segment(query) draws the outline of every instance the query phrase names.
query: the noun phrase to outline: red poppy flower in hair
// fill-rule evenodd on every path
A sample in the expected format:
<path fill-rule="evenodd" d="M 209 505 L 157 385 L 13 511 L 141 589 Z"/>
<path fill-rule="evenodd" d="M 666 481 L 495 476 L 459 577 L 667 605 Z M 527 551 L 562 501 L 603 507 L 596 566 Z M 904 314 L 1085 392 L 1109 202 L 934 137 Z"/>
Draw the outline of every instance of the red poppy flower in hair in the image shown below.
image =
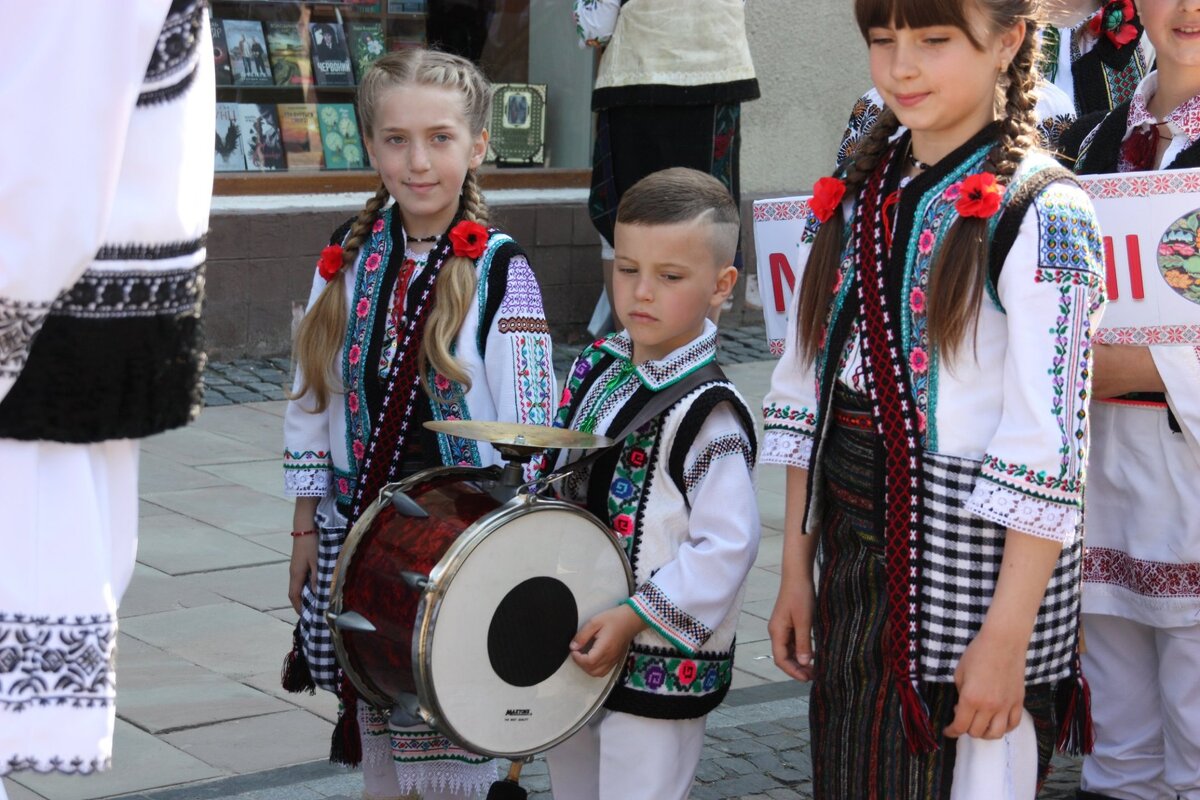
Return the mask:
<path fill-rule="evenodd" d="M 454 255 L 467 258 L 476 259 L 484 253 L 488 238 L 488 232 L 486 227 L 473 221 L 463 220 L 450 229 L 449 235 Z"/>
<path fill-rule="evenodd" d="M 339 245 L 329 245 L 322 250 L 318 263 L 318 271 L 321 277 L 328 282 L 341 270 L 343 263 L 343 248 Z"/>
<path fill-rule="evenodd" d="M 818 220 L 823 223 L 830 219 L 833 214 L 840 206 L 846 191 L 846 186 L 843 180 L 831 177 L 823 177 L 817 181 L 814 187 L 812 197 L 809 202 L 809 209 Z"/>
<path fill-rule="evenodd" d="M 1096 14 L 1089 20 L 1088 27 L 1091 34 L 1098 38 L 1103 35 L 1115 46 L 1120 48 L 1136 40 L 1138 36 L 1138 28 L 1133 22 L 1136 12 L 1133 0 L 1107 0 Z"/>
<path fill-rule="evenodd" d="M 960 184 L 960 195 L 955 205 L 959 214 L 964 217 L 988 218 L 995 214 L 1001 204 L 1004 188 L 997 180 L 994 174 L 987 172 L 968 175 Z"/>

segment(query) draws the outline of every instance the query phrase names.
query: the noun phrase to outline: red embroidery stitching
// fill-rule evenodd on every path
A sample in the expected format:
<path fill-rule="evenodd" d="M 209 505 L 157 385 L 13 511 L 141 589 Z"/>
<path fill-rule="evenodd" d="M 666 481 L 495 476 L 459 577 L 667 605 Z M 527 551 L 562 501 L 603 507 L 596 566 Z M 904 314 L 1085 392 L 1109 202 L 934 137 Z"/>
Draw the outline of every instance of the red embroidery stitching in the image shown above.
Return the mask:
<path fill-rule="evenodd" d="M 1200 597 L 1200 563 L 1179 564 L 1138 559 L 1116 549 L 1089 547 L 1085 554 L 1083 580 L 1090 582 L 1117 585 L 1138 594 L 1150 597 L 1173 597 L 1177 598 Z"/>

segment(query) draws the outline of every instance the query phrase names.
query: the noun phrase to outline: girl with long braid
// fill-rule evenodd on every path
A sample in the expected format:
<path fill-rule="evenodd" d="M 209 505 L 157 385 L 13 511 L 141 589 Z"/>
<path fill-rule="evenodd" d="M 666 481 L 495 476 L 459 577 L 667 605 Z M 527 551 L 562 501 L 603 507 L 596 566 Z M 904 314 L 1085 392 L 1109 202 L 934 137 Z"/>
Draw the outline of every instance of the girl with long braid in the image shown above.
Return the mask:
<path fill-rule="evenodd" d="M 807 265 L 791 316 L 788 343 L 765 401 L 764 461 L 788 466 L 782 580 L 769 628 L 776 662 L 789 676 L 813 683 L 809 701 L 815 798 L 1032 798 L 1046 773 L 1055 744 L 1075 751 L 1088 747 L 1088 701 L 1077 650 L 1082 505 L 1092 337 L 1103 303 L 1101 245 L 1091 204 L 1065 171 L 1034 145 L 1037 0 L 856 0 L 856 18 L 869 49 L 872 78 L 887 104 L 882 118 L 842 173 L 817 181 L 801 261 Z M 908 131 L 889 142 L 900 124 Z"/>
<path fill-rule="evenodd" d="M 485 791 L 496 776 L 491 761 L 459 749 L 427 727 L 388 729 L 388 713 L 354 700 L 353 687 L 339 678 L 325 619 L 333 568 L 348 528 L 378 492 L 379 481 L 391 481 L 432 466 L 496 464 L 498 455 L 485 443 L 432 433 L 421 425 L 426 420 L 473 419 L 549 425 L 554 395 L 550 340 L 539 288 L 524 252 L 511 237 L 491 226 L 475 173 L 486 154 L 492 91 L 479 69 L 463 58 L 431 51 L 413 50 L 388 54 L 376 61 L 361 81 L 358 100 L 364 141 L 382 184 L 359 214 L 336 230 L 318 262 L 309 308 L 296 334 L 297 378 L 285 418 L 285 486 L 295 503 L 289 597 L 300 616 L 293 650 L 285 665 L 285 686 L 293 690 L 310 687 L 304 667 L 318 687 L 339 693 L 344 708 L 334 738 L 334 760 L 364 765 L 365 798 L 469 796 Z"/>

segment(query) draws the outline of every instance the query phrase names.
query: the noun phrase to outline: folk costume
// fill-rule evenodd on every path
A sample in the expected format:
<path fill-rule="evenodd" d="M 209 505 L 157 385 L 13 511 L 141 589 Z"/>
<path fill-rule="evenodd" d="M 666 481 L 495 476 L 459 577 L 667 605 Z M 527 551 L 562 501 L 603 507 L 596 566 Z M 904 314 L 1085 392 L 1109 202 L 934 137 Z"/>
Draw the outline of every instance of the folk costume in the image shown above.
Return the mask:
<path fill-rule="evenodd" d="M 1095 696 L 1096 747 L 1083 766 L 1082 788 L 1105 796 L 1140 798 L 1200 797 L 1200 637 L 1200 519 L 1194 506 L 1200 493 L 1200 348 L 1189 345 L 1149 345 L 1150 354 L 1167 389 L 1165 395 L 1144 393 L 1098 402 L 1094 407 L 1083 603 L 1087 648 L 1084 661 Z M 1088 137 L 1076 165 L 1080 173 L 1090 174 L 1152 169 L 1159 122 L 1147 109 L 1157 90 L 1157 72 L 1143 79 L 1131 101 L 1113 110 Z M 1162 157 L 1163 169 L 1200 168 L 1200 97 L 1194 97 L 1171 112 L 1162 123 L 1171 140 Z"/>
<path fill-rule="evenodd" d="M 304 395 L 289 403 L 285 415 L 284 487 L 290 496 L 318 497 L 319 559 L 317 593 L 305 586 L 296 637 L 316 685 L 333 692 L 342 689 L 326 620 L 333 569 L 350 524 L 386 483 L 432 466 L 455 465 L 485 466 L 499 462 L 497 453 L 486 443 L 430 432 L 421 425 L 426 420 L 494 420 L 547 426 L 552 421 L 554 386 L 550 339 L 539 286 L 523 250 L 507 234 L 491 229 L 484 252 L 476 260 L 477 296 L 457 336 L 453 353 L 473 378 L 468 388 L 430 370 L 425 377 L 432 396 L 418 379 L 417 356 L 431 306 L 436 300 L 438 271 L 451 251 L 450 238 L 444 235 L 427 255 L 408 250 L 397 204 L 380 211 L 355 265 L 342 271 L 348 306 L 348 324 L 337 368 L 345 391 L 333 395 L 325 412 L 312 413 L 313 399 Z M 447 791 L 465 793 L 485 792 L 496 775 L 491 760 L 462 750 L 426 727 L 389 731 L 386 712 L 357 703 L 368 794 Z M 314 280 L 310 306 L 325 286 L 319 271 Z M 339 244 L 348 233 L 349 221 L 330 240 Z M 384 782 L 381 789 L 371 786 L 372 777 Z"/>
<path fill-rule="evenodd" d="M 561 494 L 609 522 L 629 557 L 638 589 L 626 603 L 650 626 L 635 637 L 620 677 L 602 712 L 579 733 L 547 754 L 554 795 L 561 800 L 596 800 L 615 797 L 667 800 L 686 797 L 700 756 L 705 716 L 719 704 L 731 685 L 735 634 L 747 575 L 756 557 L 760 528 L 753 482 L 757 444 L 751 411 L 732 383 L 718 376 L 686 391 L 674 404 L 626 437 L 623 444 L 562 482 Z M 613 436 L 630 424 L 649 399 L 716 360 L 716 326 L 707 321 L 702 335 L 661 359 L 635 364 L 628 332 L 613 335 L 585 349 L 572 367 L 555 425 Z"/>
<path fill-rule="evenodd" d="M 760 92 L 748 44 L 743 0 L 583 0 L 575 0 L 574 13 L 580 41 L 605 45 L 592 95 L 592 110 L 598 113 L 589 209 L 594 225 L 604 241 L 605 258 L 610 259 L 618 203 L 624 192 L 644 176 L 669 167 L 691 167 L 716 177 L 739 199 L 740 104 L 759 98 Z"/>
<path fill-rule="evenodd" d="M 4 187 L 0 200 L 0 501 L 6 513 L 0 543 L 0 775 L 30 771 L 87 774 L 110 766 L 115 718 L 114 648 L 117 640 L 117 607 L 133 572 L 137 542 L 137 475 L 139 439 L 189 422 L 201 408 L 200 312 L 211 190 L 215 84 L 207 9 L 203 0 L 145 0 L 123 6 L 120 14 L 101 4 L 36 3 L 8 9 L 7 28 L 22 41 L 44 41 L 49 30 L 72 47 L 26 47 L 4 50 L 4 97 L 12 108 L 33 108 L 45 100 L 42 83 L 13 76 L 70 74 L 57 88 L 59 101 L 88 126 L 85 135 L 64 119 L 47 126 L 7 126 L 0 158 Z M 50 161 L 31 160 L 32 153 L 54 153 Z"/>
<path fill-rule="evenodd" d="M 926 312 L 930 278 L 945 234 L 957 217 L 966 179 L 981 172 L 1001 124 L 994 123 L 899 190 L 908 134 L 890 147 L 858 195 L 843 202 L 848 237 L 815 366 L 799 358 L 794 305 L 786 347 L 765 400 L 763 461 L 809 470 L 806 534 L 818 536 L 819 585 L 813 627 L 816 674 L 810 700 L 815 798 L 949 798 L 959 742 L 941 736 L 955 705 L 954 671 L 990 606 L 1008 528 L 1061 543 L 1063 549 L 1039 611 L 1026 658 L 1026 707 L 1037 735 L 1037 781 L 1044 777 L 1056 737 L 1079 743 L 1085 734 L 1086 709 L 1076 653 L 1083 467 L 1087 453 L 1087 406 L 1092 335 L 1103 303 L 1100 240 L 1090 202 L 1047 155 L 1035 151 L 1024 158 L 991 218 L 990 277 L 975 336 L 963 344 L 952 366 L 929 342 Z M 805 263 L 819 222 L 810 218 L 799 258 Z M 966 796 L 990 796 L 993 786 Z"/>

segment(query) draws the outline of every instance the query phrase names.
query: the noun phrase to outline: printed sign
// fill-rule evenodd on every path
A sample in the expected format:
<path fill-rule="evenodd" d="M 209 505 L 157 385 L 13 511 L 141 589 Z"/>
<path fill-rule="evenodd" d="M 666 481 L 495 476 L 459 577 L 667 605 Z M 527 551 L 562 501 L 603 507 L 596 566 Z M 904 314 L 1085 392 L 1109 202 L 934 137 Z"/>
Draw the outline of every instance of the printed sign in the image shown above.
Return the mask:
<path fill-rule="evenodd" d="M 809 195 L 756 201 L 753 206 L 753 223 L 759 287 L 769 348 L 771 353 L 777 357 L 783 354 L 788 309 L 799 282 L 801 265 L 796 262 L 807 216 L 807 204 Z"/>
<path fill-rule="evenodd" d="M 1080 177 L 1080 182 L 1093 200 L 1103 237 L 1108 302 L 1096 340 L 1103 343 L 1137 345 L 1164 344 L 1200 344 L 1200 170 L 1128 173 Z"/>

